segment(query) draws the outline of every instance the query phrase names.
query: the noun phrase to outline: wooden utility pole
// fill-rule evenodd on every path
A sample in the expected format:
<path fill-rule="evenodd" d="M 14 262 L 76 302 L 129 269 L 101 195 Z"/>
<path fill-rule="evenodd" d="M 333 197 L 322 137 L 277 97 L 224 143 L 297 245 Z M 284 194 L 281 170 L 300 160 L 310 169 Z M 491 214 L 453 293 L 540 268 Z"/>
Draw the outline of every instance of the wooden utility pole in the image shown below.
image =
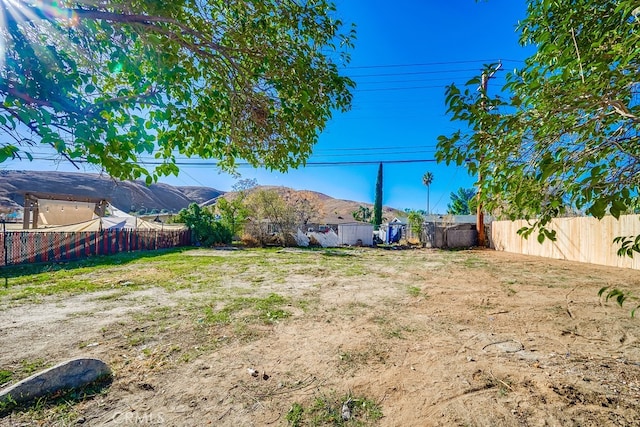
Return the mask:
<path fill-rule="evenodd" d="M 476 226 L 478 237 L 478 246 L 482 247 L 486 247 L 486 240 L 484 222 L 484 217 L 483 206 L 481 197 L 482 187 L 482 178 L 481 165 L 483 158 L 481 155 L 479 159 L 478 178 L 478 184 L 477 199 L 478 197 L 477 210 Z M 486 72 L 482 72 L 481 81 L 481 88 L 480 86 L 482 101 L 482 109 L 486 112 L 485 100 L 488 86 L 488 80 L 501 68 L 502 64 L 500 62 L 488 76 Z"/>

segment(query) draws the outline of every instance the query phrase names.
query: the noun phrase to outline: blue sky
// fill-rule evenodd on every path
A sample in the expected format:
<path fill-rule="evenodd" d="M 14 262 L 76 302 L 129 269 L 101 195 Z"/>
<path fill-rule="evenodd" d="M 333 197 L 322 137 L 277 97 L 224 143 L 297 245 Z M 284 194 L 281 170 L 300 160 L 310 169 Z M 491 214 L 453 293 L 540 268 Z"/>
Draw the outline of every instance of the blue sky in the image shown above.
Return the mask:
<path fill-rule="evenodd" d="M 502 86 L 506 72 L 522 65 L 522 61 L 534 51 L 519 47 L 516 23 L 525 16 L 526 0 L 397 0 L 393 2 L 378 0 L 337 0 L 338 16 L 347 23 L 354 22 L 357 27 L 357 38 L 351 62 L 345 72 L 357 82 L 351 112 L 336 114 L 322 134 L 309 162 L 374 162 L 362 165 L 307 166 L 284 174 L 244 167 L 237 169 L 242 178 L 254 178 L 262 185 L 278 185 L 321 192 L 333 197 L 368 203 L 373 203 L 378 161 L 385 162 L 384 169 L 383 204 L 397 208 L 426 209 L 427 190 L 420 180 L 425 171 L 430 171 L 435 175 L 430 191 L 431 212 L 445 213 L 451 192 L 461 187 L 471 188 L 476 180 L 463 169 L 433 162 L 438 135 L 452 133 L 458 126 L 450 122 L 445 112 L 444 86 L 453 82 L 462 84 L 479 73 L 483 64 L 503 59 L 504 67 L 490 83 L 490 91 Z M 169 184 L 207 186 L 228 191 L 237 179 L 211 167 L 182 166 L 180 176 L 160 179 Z M 8 161 L 0 165 L 0 169 L 39 169 L 74 171 L 70 165 L 53 163 Z M 426 160 L 418 163 L 394 163 L 392 162 Z"/>

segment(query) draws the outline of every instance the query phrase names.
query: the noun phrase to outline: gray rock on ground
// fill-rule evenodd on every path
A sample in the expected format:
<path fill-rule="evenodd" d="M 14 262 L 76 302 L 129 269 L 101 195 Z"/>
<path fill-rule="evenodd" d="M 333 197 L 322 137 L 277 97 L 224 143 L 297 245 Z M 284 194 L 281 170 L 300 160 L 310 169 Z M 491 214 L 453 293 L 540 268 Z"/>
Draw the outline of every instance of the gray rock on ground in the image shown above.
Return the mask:
<path fill-rule="evenodd" d="M 4 389 L 0 390 L 0 403 L 7 403 L 11 402 L 22 403 L 26 403 L 36 398 L 51 394 L 61 390 L 69 390 L 83 387 L 96 381 L 111 376 L 111 371 L 105 363 L 97 359 L 81 358 L 66 361 L 31 376 L 15 384 Z"/>

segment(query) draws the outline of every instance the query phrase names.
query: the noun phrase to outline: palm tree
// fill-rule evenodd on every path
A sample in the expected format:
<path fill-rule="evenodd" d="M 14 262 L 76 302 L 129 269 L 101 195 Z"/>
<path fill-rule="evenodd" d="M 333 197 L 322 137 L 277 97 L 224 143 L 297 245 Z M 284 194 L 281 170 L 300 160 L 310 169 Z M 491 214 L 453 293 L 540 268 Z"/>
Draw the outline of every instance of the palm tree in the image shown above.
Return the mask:
<path fill-rule="evenodd" d="M 422 178 L 423 185 L 424 184 L 427 188 L 427 215 L 430 214 L 429 203 L 429 192 L 430 186 L 433 181 L 434 177 L 432 172 L 425 172 Z"/>

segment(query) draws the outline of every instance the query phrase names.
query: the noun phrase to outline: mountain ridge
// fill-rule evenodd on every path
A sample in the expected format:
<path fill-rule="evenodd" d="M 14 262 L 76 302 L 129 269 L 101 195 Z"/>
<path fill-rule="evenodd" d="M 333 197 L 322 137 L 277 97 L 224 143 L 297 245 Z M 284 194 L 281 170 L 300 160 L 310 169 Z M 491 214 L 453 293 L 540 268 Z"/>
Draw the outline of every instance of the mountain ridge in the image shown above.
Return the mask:
<path fill-rule="evenodd" d="M 0 170 L 0 211 L 10 211 L 22 208 L 24 201 L 23 195 L 28 192 L 48 193 L 93 198 L 100 197 L 109 200 L 112 205 L 126 212 L 138 212 L 142 210 L 149 212 L 153 210 L 175 212 L 187 207 L 191 203 L 206 204 L 227 192 L 210 187 L 188 186 L 174 186 L 162 183 L 147 185 L 142 181 L 117 181 L 105 175 L 75 172 L 35 171 Z M 323 206 L 325 223 L 354 222 L 352 212 L 362 206 L 373 208 L 373 204 L 334 198 L 326 194 L 310 190 L 295 190 L 287 187 L 259 186 L 266 189 L 283 189 L 287 191 L 300 193 L 304 192 L 313 194 Z M 383 213 L 389 220 L 404 213 L 401 211 L 385 206 Z"/>
<path fill-rule="evenodd" d="M 217 197 L 225 192 L 213 188 L 203 187 L 176 187 L 168 184 L 158 183 L 147 186 L 143 181 L 117 181 L 107 176 L 97 174 L 49 171 L 21 171 L 5 170 L 0 172 L 0 207 L 6 210 L 14 210 L 22 207 L 24 203 L 24 193 L 33 192 L 96 198 L 105 198 L 114 206 L 126 212 L 135 212 L 141 210 L 160 210 L 165 209 L 171 212 L 176 212 L 194 202 L 200 202 L 208 198 Z"/>

